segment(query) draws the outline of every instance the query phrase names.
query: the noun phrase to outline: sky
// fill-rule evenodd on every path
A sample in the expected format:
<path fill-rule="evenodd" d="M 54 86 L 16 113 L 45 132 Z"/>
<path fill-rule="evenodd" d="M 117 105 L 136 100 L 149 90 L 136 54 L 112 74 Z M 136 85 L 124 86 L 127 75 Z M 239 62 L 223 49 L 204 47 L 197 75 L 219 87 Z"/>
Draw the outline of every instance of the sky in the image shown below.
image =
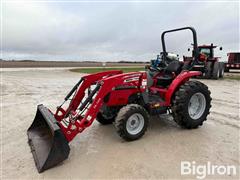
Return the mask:
<path fill-rule="evenodd" d="M 84 61 L 88 60 L 93 61 L 118 61 L 122 60 L 135 61 L 148 61 L 155 58 L 162 50 L 160 38 L 161 33 L 166 30 L 187 26 L 191 26 L 195 28 L 197 32 L 198 40 L 199 45 L 212 43 L 223 47 L 223 50 L 216 49 L 216 56 L 221 56 L 224 61 L 226 57 L 227 52 L 236 51 L 240 51 L 239 44 L 239 36 L 240 32 L 239 23 L 239 1 L 215 2 L 211 1 L 199 2 L 178 2 L 174 1 L 156 2 L 95 2 L 80 2 L 36 1 L 32 0 L 24 1 L 9 1 L 3 1 L 1 10 L 2 48 L 3 59 L 10 60 L 31 60 Z M 191 47 L 192 39 L 192 35 L 190 31 L 181 31 L 183 32 L 171 33 L 166 36 L 167 51 L 176 53 L 180 55 L 189 55 L 188 48 Z"/>

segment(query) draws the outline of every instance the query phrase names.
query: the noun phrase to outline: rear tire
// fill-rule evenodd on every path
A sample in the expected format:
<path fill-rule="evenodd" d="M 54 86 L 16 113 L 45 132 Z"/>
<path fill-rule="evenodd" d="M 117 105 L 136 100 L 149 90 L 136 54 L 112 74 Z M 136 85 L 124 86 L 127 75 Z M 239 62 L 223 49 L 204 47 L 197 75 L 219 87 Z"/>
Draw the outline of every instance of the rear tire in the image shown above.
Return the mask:
<path fill-rule="evenodd" d="M 225 65 L 223 62 L 220 62 L 220 73 L 219 77 L 222 78 L 224 77 L 224 73 Z"/>
<path fill-rule="evenodd" d="M 209 91 L 207 86 L 204 84 L 198 81 L 189 81 L 184 84 L 180 86 L 180 88 L 175 94 L 175 96 L 172 103 L 172 110 L 174 121 L 179 125 L 184 128 L 190 129 L 195 128 L 202 125 L 205 120 L 206 120 L 209 113 L 209 111 L 211 107 L 211 102 L 210 91 Z"/>
<path fill-rule="evenodd" d="M 115 117 L 107 119 L 102 115 L 103 114 L 99 112 L 97 115 L 96 119 L 100 124 L 105 125 L 112 124 L 114 122 L 115 118 Z"/>
<path fill-rule="evenodd" d="M 130 141 L 136 140 L 142 137 L 145 133 L 147 129 L 149 122 L 149 115 L 147 111 L 141 106 L 137 104 L 130 104 L 121 108 L 115 120 L 115 122 L 114 124 L 118 134 L 121 137 L 125 140 Z"/>
<path fill-rule="evenodd" d="M 220 77 L 220 63 L 219 62 L 215 62 L 213 67 L 213 71 L 212 75 L 213 79 L 217 79 L 216 80 Z"/>

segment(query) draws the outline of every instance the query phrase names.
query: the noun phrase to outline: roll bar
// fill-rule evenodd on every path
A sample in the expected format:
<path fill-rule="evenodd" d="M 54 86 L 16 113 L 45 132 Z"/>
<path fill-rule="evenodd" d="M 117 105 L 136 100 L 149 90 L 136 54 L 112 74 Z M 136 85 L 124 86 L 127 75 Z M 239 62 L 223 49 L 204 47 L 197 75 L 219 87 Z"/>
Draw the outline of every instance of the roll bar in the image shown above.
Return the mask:
<path fill-rule="evenodd" d="M 193 46 L 194 62 L 193 61 L 194 65 L 196 61 L 197 61 L 199 53 L 198 49 L 197 38 L 197 34 L 194 28 L 192 27 L 185 27 L 181 28 L 175 29 L 164 31 L 161 35 L 162 48 L 163 52 L 163 59 L 165 62 L 167 54 L 166 50 L 165 39 L 165 34 L 168 33 L 179 31 L 186 30 L 190 30 L 192 32 L 193 36 Z"/>

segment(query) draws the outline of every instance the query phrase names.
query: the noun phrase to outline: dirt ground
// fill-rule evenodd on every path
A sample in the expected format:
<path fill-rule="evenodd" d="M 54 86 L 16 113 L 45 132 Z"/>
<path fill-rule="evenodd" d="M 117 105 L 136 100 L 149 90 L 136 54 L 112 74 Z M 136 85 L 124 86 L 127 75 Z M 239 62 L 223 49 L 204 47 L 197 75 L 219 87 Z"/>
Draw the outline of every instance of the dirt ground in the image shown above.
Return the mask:
<path fill-rule="evenodd" d="M 211 90 L 213 99 L 211 113 L 207 120 L 202 127 L 194 130 L 184 130 L 177 126 L 169 115 L 151 117 L 150 126 L 144 137 L 137 141 L 131 142 L 125 142 L 117 135 L 113 125 L 103 126 L 96 122 L 89 128 L 75 138 L 70 144 L 71 150 L 69 158 L 56 167 L 39 174 L 36 169 L 30 149 L 27 143 L 27 137 L 26 132 L 32 121 L 35 115 L 37 105 L 42 103 L 53 110 L 61 103 L 66 94 L 78 80 L 81 75 L 76 73 L 72 73 L 65 69 L 46 69 L 10 70 L 1 71 L 1 95 L 2 101 L 1 105 L 2 115 L 1 119 L 2 129 L 1 136 L 2 154 L 2 161 L 1 165 L 2 175 L 2 179 L 52 179 L 56 178 L 61 179 L 74 179 L 78 178 L 89 179 L 102 179 L 123 178 L 140 179 L 138 178 L 159 179 L 165 178 L 169 179 L 192 178 L 196 176 L 181 176 L 180 171 L 180 165 L 181 161 L 194 161 L 198 164 L 206 164 L 209 160 L 211 164 L 220 165 L 235 165 L 239 167 L 240 163 L 239 155 L 240 135 L 239 110 L 240 81 L 234 80 L 202 80 Z M 236 176 L 207 176 L 207 178 L 229 178 L 239 179 L 239 168 Z"/>

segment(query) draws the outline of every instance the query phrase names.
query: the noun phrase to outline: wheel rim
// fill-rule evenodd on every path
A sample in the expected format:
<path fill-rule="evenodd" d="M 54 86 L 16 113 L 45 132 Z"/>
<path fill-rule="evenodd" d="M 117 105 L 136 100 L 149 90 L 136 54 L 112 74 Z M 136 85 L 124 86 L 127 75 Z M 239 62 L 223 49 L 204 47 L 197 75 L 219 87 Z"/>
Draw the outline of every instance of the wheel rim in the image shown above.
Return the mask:
<path fill-rule="evenodd" d="M 189 102 L 188 107 L 188 112 L 190 117 L 195 120 L 199 119 L 203 114 L 206 108 L 206 99 L 204 95 L 202 93 L 198 92 L 198 93 L 193 94 Z"/>
<path fill-rule="evenodd" d="M 135 113 L 131 115 L 128 119 L 126 125 L 127 132 L 132 135 L 136 135 L 137 134 L 143 129 L 144 125 L 144 117 L 139 113 Z"/>

